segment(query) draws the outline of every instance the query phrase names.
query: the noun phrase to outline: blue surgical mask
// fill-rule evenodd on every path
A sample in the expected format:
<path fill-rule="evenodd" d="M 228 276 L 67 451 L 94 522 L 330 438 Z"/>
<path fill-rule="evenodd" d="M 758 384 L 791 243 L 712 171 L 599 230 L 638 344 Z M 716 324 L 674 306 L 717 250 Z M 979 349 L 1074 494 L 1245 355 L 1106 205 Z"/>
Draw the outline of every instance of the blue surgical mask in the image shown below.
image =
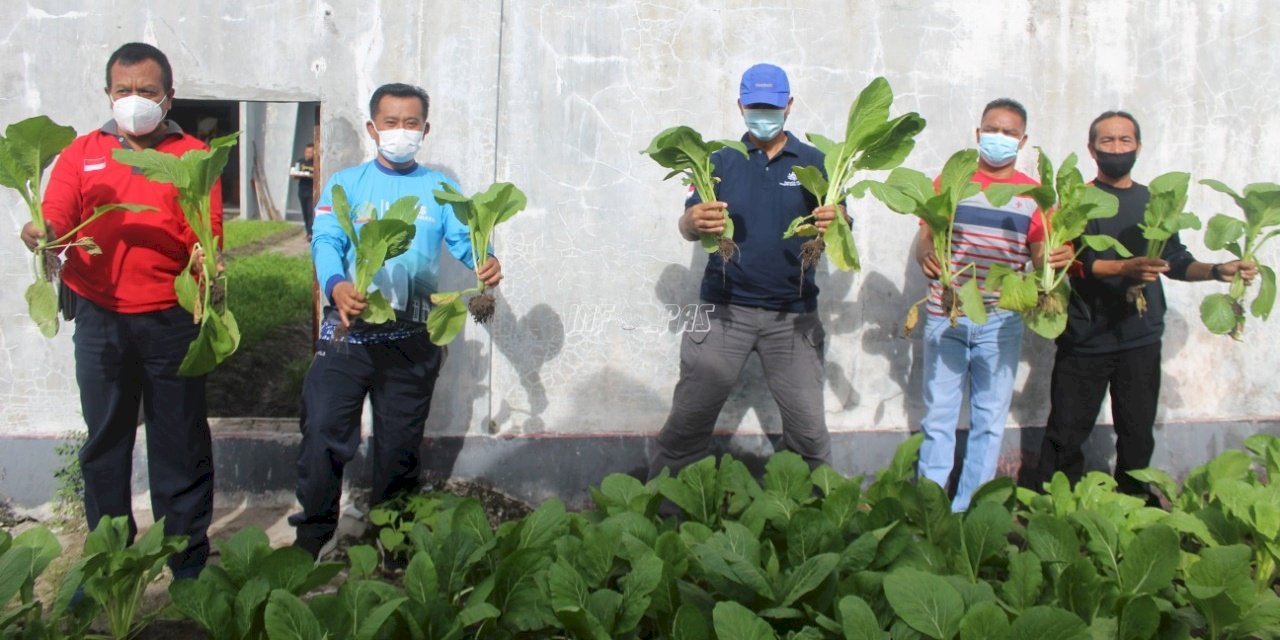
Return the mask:
<path fill-rule="evenodd" d="M 979 152 L 983 160 L 992 167 L 1001 168 L 1013 162 L 1016 158 L 1018 151 L 1019 140 L 1015 138 L 999 133 L 980 133 L 979 140 Z"/>
<path fill-rule="evenodd" d="M 744 109 L 744 120 L 748 129 L 754 137 L 763 142 L 768 142 L 774 139 L 782 131 L 785 118 L 785 109 Z"/>

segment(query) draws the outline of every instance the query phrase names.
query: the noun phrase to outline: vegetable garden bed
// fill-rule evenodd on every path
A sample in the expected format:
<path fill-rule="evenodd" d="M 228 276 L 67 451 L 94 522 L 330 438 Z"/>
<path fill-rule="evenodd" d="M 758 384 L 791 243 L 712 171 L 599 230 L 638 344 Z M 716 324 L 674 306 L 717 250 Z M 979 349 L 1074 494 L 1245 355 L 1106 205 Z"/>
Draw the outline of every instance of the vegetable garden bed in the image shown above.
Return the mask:
<path fill-rule="evenodd" d="M 811 472 L 799 457 L 785 452 L 772 457 L 760 482 L 732 457 L 710 458 L 646 484 L 617 473 L 593 489 L 594 509 L 571 514 L 559 500 L 548 500 L 528 515 L 492 526 L 477 499 L 435 493 L 385 511 L 377 544 L 350 547 L 343 562 L 314 564 L 302 550 L 270 547 L 263 533 L 249 528 L 218 544 L 222 564 L 170 588 L 173 615 L 191 618 L 214 638 L 923 638 L 1273 638 L 1280 634 L 1280 600 L 1275 591 L 1280 542 L 1280 495 L 1268 479 L 1280 472 L 1280 438 L 1258 435 L 1191 472 L 1181 487 L 1156 469 L 1135 473 L 1162 495 L 1168 509 L 1148 507 L 1143 499 L 1116 493 L 1114 479 L 1094 472 L 1072 489 L 1060 474 L 1039 494 L 1000 478 L 980 488 L 968 513 L 952 514 L 942 487 L 913 477 L 920 436 L 909 438 L 871 484 L 822 468 Z M 114 539 L 90 536 L 84 561 L 68 574 L 52 604 L 33 599 L 30 586 L 58 549 L 35 529 L 12 540 L 0 535 L 0 597 L 7 605 L 0 627 L 14 637 L 71 637 L 102 610 L 95 596 L 76 609 L 65 601 L 77 584 L 124 584 L 155 560 L 164 542 L 149 536 L 127 550 Z M 380 565 L 403 566 L 389 581 Z"/>

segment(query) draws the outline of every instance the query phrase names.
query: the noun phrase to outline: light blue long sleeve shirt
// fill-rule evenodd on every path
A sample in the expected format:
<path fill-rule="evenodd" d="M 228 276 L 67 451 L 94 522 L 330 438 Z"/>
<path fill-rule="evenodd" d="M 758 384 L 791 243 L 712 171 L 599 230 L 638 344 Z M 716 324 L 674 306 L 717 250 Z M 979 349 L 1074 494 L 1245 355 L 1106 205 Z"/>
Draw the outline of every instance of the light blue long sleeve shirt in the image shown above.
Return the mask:
<path fill-rule="evenodd" d="M 458 220 L 450 206 L 438 204 L 431 193 L 445 183 L 457 188 L 456 182 L 437 171 L 418 165 L 404 171 L 389 170 L 375 159 L 337 172 L 327 183 L 316 206 L 312 243 L 312 254 L 318 282 L 331 304 L 334 285 L 344 280 L 354 280 L 355 249 L 339 224 L 332 209 L 333 186 L 341 185 L 346 191 L 356 232 L 371 218 L 363 217 L 366 203 L 371 204 L 376 215 L 380 216 L 399 198 L 411 195 L 419 198 L 415 235 L 408 251 L 387 261 L 374 278 L 374 289 L 380 291 L 396 311 L 398 323 L 424 323 L 430 308 L 430 294 L 437 292 L 441 245 L 445 244 L 451 254 L 468 267 L 475 269 L 467 226 Z M 383 331 L 396 329 L 388 325 Z M 363 331 L 376 331 L 366 326 Z"/>

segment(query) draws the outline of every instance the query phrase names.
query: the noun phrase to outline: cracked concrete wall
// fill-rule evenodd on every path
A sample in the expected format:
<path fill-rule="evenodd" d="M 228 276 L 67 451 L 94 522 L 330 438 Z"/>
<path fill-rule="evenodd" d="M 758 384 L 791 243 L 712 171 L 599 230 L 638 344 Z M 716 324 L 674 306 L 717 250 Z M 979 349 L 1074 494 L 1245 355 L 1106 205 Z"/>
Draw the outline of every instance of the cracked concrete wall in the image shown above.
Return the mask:
<path fill-rule="evenodd" d="M 955 149 L 971 145 L 981 106 L 994 97 L 1016 97 L 1030 109 L 1029 135 L 1056 162 L 1075 151 L 1087 175 L 1094 169 L 1084 150 L 1088 122 L 1103 109 L 1125 108 L 1141 119 L 1145 146 L 1134 174 L 1142 181 L 1174 169 L 1235 184 L 1276 179 L 1272 151 L 1280 144 L 1280 73 L 1269 45 L 1277 41 L 1279 10 L 1262 1 L 1127 3 L 1080 0 L 818 2 L 581 2 L 543 0 L 454 2 L 214 2 L 199 6 L 124 0 L 99 4 L 27 0 L 1 7 L 0 123 L 43 113 L 85 132 L 110 117 L 101 89 L 102 65 L 113 47 L 133 38 L 155 43 L 171 56 L 181 97 L 276 101 L 321 101 L 324 170 L 360 162 L 374 152 L 363 127 L 368 96 L 383 81 L 414 81 L 432 92 L 432 130 L 420 159 L 454 176 L 471 192 L 495 180 L 513 181 L 529 194 L 530 208 L 498 231 L 497 248 L 506 270 L 497 320 L 487 329 L 470 324 L 451 350 L 436 393 L 430 428 L 434 433 L 510 435 L 652 433 L 664 422 L 678 369 L 679 332 L 695 304 L 704 256 L 674 231 L 685 190 L 639 152 L 661 128 L 687 123 L 711 137 L 737 137 L 744 130 L 735 103 L 739 74 L 753 62 L 771 61 L 788 69 L 796 101 L 788 130 L 839 136 L 850 101 L 873 76 L 886 75 L 898 95 L 894 111 L 917 110 L 929 123 L 907 165 L 933 173 Z M 924 282 L 907 256 L 915 222 L 864 200 L 853 209 L 864 269 L 860 274 L 820 272 L 821 314 L 828 330 L 826 411 L 832 430 L 907 429 L 920 419 L 919 341 L 893 337 L 907 304 L 923 295 Z M 1210 335 L 1200 324 L 1197 307 L 1209 284 L 1170 283 L 1161 421 L 1246 420 L 1280 415 L 1269 373 L 1280 364 L 1271 345 L 1280 329 L 1251 319 L 1245 345 Z M 41 338 L 24 313 L 28 258 L 16 237 L 26 215 L 12 191 L 0 195 L 0 273 L 10 286 L 0 289 L 0 435 L 51 435 L 80 426 L 68 327 L 54 341 Z M 1040 424 L 1045 418 L 1053 345 L 1028 334 L 1010 424 Z M 719 420 L 722 430 L 777 431 L 780 418 L 753 360 Z M 1190 207 L 1203 215 L 1233 210 L 1226 199 L 1196 186 Z M 1201 258 L 1218 260 L 1192 232 L 1183 239 Z M 450 267 L 445 284 L 465 284 L 467 273 Z M 1036 155 L 1026 150 L 1018 166 L 1031 172 Z"/>

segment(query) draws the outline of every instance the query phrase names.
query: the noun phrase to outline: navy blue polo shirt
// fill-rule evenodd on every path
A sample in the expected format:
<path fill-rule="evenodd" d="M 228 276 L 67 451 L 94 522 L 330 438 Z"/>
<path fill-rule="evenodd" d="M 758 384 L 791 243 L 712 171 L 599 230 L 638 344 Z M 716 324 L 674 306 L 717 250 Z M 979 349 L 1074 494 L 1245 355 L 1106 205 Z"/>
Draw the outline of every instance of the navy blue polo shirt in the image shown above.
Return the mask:
<path fill-rule="evenodd" d="M 814 268 L 804 272 L 803 292 L 801 286 L 800 250 L 807 238 L 782 239 L 782 235 L 795 217 L 808 214 L 817 206 L 817 199 L 803 187 L 796 177 L 793 167 L 810 165 L 823 169 L 823 155 L 817 148 L 801 142 L 787 131 L 787 142 L 783 149 L 771 160 L 744 135 L 742 140 L 749 150 L 747 159 L 734 150 L 722 149 L 713 154 L 714 174 L 720 180 L 716 187 L 717 199 L 726 203 L 735 228 L 734 235 L 739 251 L 724 269 L 719 254 L 711 254 L 705 269 L 700 294 L 704 303 L 729 304 L 798 313 L 816 311 L 818 290 L 814 281 Z M 686 201 L 686 208 L 701 201 L 695 194 Z"/>

